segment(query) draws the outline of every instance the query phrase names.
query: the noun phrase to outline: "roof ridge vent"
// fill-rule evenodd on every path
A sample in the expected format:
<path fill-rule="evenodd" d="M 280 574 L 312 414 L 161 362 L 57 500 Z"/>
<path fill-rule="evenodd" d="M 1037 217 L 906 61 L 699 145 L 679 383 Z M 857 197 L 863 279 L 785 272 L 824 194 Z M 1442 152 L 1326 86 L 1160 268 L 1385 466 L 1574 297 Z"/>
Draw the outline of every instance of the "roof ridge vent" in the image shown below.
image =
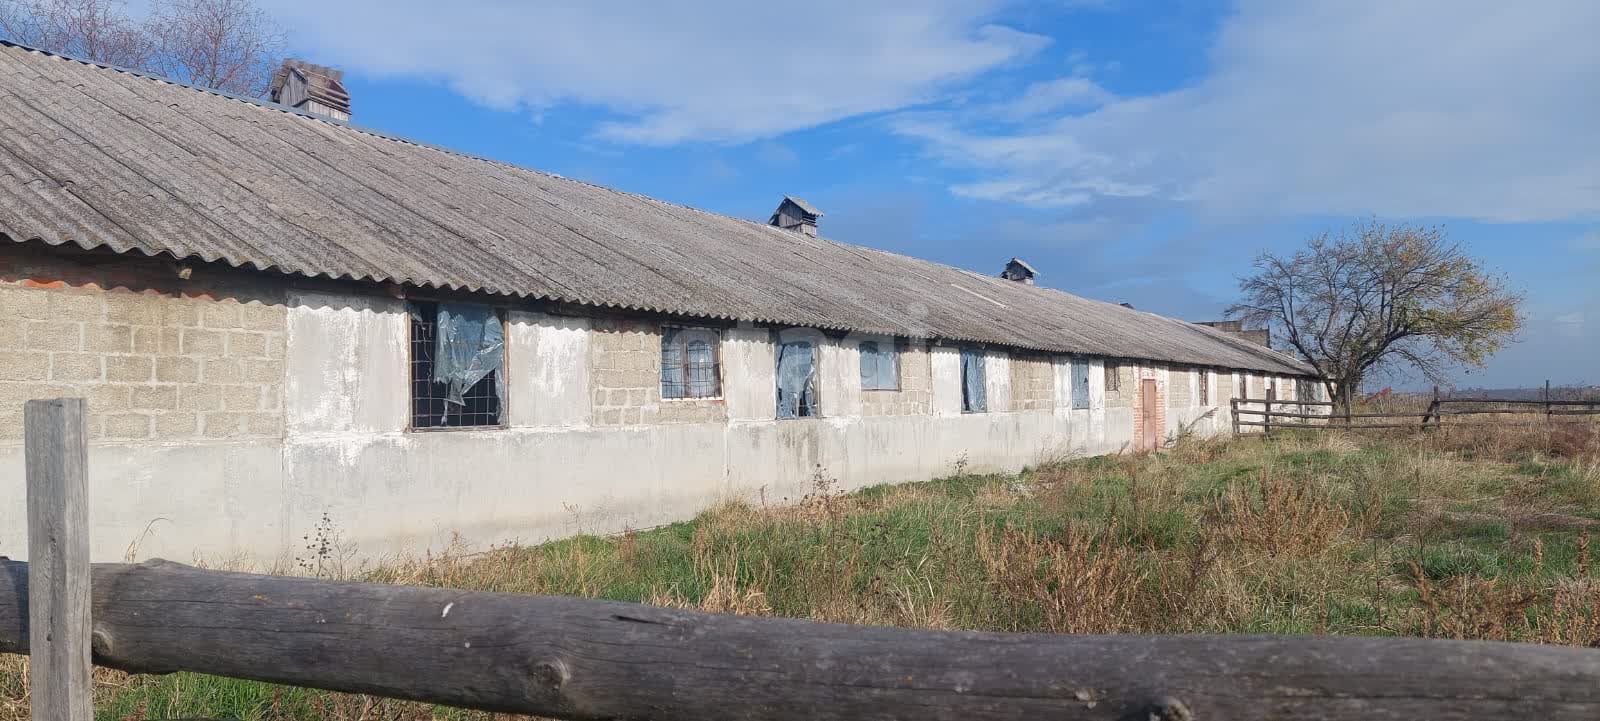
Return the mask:
<path fill-rule="evenodd" d="M 786 194 L 780 204 L 769 219 L 769 224 L 783 229 L 798 231 L 808 236 L 816 237 L 817 233 L 817 221 L 824 214 L 805 200 Z"/>
<path fill-rule="evenodd" d="M 274 102 L 293 107 L 304 112 L 348 123 L 351 116 L 350 94 L 342 81 L 344 71 L 292 58 L 287 60 L 274 72 L 269 91 L 270 99 Z"/>

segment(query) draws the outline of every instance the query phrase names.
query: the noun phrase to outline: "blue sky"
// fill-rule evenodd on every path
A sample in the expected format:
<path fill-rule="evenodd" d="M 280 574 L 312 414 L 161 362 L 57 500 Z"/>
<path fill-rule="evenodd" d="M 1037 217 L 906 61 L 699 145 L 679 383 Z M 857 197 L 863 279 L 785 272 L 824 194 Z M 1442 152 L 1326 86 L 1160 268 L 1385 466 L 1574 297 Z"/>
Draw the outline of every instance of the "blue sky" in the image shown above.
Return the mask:
<path fill-rule="evenodd" d="M 1124 0 L 861 2 L 822 0 L 810 4 L 606 2 L 566 3 L 264 0 L 290 32 L 295 55 L 346 68 L 359 125 L 734 216 L 764 220 L 785 192 L 806 198 L 824 211 L 823 235 L 993 273 L 1015 254 L 1040 269 L 1042 284 L 1193 320 L 1218 318 L 1255 253 L 1291 249 L 1312 235 L 1366 218 L 1440 225 L 1528 297 L 1529 324 L 1520 341 L 1460 383 L 1493 386 L 1600 381 L 1600 42 L 1600 4 L 1587 0 L 1527 2 L 1337 0 L 1143 3 Z"/>

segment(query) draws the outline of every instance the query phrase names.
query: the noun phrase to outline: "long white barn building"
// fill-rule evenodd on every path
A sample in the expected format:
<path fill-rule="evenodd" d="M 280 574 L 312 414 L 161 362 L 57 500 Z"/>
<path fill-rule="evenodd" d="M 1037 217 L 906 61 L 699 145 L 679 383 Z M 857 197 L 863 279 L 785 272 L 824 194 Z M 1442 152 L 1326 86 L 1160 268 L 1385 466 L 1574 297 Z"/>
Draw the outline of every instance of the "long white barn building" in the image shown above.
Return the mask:
<path fill-rule="evenodd" d="M 86 396 L 90 405 L 93 556 L 102 561 L 124 556 L 290 558 L 325 517 L 363 557 L 421 551 L 459 533 L 470 542 L 532 541 L 579 532 L 609 532 L 683 519 L 724 498 L 797 499 L 819 472 L 847 487 L 935 478 L 961 462 L 973 470 L 1013 470 L 1053 455 L 1151 450 L 1181 431 L 1227 432 L 1229 398 L 1313 393 L 1309 367 L 1290 357 L 1205 327 L 1034 286 L 1023 262 L 997 278 L 816 237 L 817 210 L 788 198 L 765 226 L 380 135 L 298 107 L 349 113 L 343 86 L 316 66 L 295 63 L 280 74 L 278 104 L 252 101 L 0 43 L 0 398 L 0 499 L 0 554 L 20 556 L 25 545 L 21 405 L 31 397 Z"/>

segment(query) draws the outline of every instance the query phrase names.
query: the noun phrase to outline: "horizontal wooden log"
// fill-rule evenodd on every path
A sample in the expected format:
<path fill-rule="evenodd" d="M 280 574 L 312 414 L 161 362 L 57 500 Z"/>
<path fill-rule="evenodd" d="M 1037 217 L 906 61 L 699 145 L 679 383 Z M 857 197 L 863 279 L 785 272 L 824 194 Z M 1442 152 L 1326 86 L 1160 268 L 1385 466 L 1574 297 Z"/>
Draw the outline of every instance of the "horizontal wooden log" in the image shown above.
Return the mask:
<path fill-rule="evenodd" d="M 1307 429 L 1312 430 L 1352 430 L 1375 429 L 1420 429 L 1422 425 L 1420 419 L 1411 423 L 1401 424 L 1317 424 L 1239 421 L 1239 425 L 1253 427 L 1269 427 L 1275 430 Z"/>
<path fill-rule="evenodd" d="M 1600 651 L 1567 647 L 1384 638 L 1184 636 L 1067 636 L 923 631 L 717 615 L 605 601 L 298 579 L 202 570 L 166 562 L 95 566 L 92 576 L 95 662 L 133 672 L 189 671 L 490 710 L 579 719 L 644 719 L 710 721 L 725 719 L 899 719 L 976 721 L 986 719 L 1366 719 L 1600 718 Z M 26 563 L 0 562 L 0 652 L 26 651 Z"/>
<path fill-rule="evenodd" d="M 1440 411 L 1443 415 L 1460 416 L 1483 415 L 1521 415 L 1532 416 L 1555 415 L 1600 415 L 1600 409 L 1584 410 L 1557 410 L 1547 411 L 1535 408 L 1520 408 L 1516 409 L 1467 409 L 1445 410 Z"/>
<path fill-rule="evenodd" d="M 1233 399 L 1233 402 L 1241 404 L 1263 404 L 1270 403 L 1274 405 L 1299 405 L 1329 407 L 1333 407 L 1335 403 L 1324 401 L 1300 401 L 1289 399 L 1249 399 Z"/>
<path fill-rule="evenodd" d="M 1443 404 L 1499 404 L 1545 406 L 1600 406 L 1600 400 L 1537 400 L 1474 398 L 1446 398 L 1439 401 Z"/>
<path fill-rule="evenodd" d="M 1240 409 L 1240 415 L 1261 416 L 1274 418 L 1325 419 L 1366 418 L 1420 418 L 1424 413 L 1420 411 L 1411 413 L 1355 413 L 1351 414 L 1303 413 L 1288 411 L 1264 411 L 1246 410 Z"/>

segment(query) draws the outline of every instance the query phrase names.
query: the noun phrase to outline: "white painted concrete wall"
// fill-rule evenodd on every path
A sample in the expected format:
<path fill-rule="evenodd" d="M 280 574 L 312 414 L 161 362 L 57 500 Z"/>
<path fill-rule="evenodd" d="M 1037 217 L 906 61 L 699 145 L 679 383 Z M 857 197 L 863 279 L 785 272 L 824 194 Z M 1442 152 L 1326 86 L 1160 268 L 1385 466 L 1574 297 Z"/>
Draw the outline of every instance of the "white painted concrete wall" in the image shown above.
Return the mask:
<path fill-rule="evenodd" d="M 1048 459 L 1116 452 L 1133 448 L 1131 409 L 1106 409 L 1102 364 L 1091 365 L 1091 408 L 1070 409 L 1070 361 L 1056 362 L 1057 402 L 1054 411 L 1010 412 L 1010 357 L 993 352 L 986 363 L 991 413 L 961 414 L 959 351 L 954 347 L 931 347 L 933 415 L 860 418 L 859 357 L 854 343 L 813 334 L 819 351 L 822 418 L 775 420 L 773 332 L 749 325 L 725 330 L 722 351 L 728 422 L 608 428 L 590 426 L 588 320 L 517 311 L 508 317 L 508 427 L 409 432 L 408 318 L 401 300 L 301 293 L 291 298 L 284 399 L 287 426 L 282 440 L 94 445 L 90 454 L 94 561 L 157 557 L 218 562 L 241 558 L 259 567 L 306 557 L 320 519 L 330 519 L 340 552 L 367 561 L 439 548 L 457 534 L 468 543 L 535 542 L 582 532 L 606 533 L 682 520 L 724 499 L 795 501 L 805 494 L 817 473 L 834 479 L 841 489 L 932 478 L 949 473 L 960 460 L 973 471 L 1011 471 Z M 0 504 L 0 553 L 20 558 L 26 548 L 23 503 Z M 23 457 L 20 446 L 0 446 L 0 497 L 22 498 Z"/>
<path fill-rule="evenodd" d="M 958 416 L 962 414 L 962 401 L 960 355 L 959 348 L 951 346 L 933 346 L 929 348 L 933 404 L 936 416 Z"/>
<path fill-rule="evenodd" d="M 586 427 L 591 423 L 592 399 L 589 380 L 590 334 L 591 322 L 587 319 L 514 311 L 507 319 L 507 361 L 510 377 L 507 408 L 509 425 L 516 427 Z"/>

